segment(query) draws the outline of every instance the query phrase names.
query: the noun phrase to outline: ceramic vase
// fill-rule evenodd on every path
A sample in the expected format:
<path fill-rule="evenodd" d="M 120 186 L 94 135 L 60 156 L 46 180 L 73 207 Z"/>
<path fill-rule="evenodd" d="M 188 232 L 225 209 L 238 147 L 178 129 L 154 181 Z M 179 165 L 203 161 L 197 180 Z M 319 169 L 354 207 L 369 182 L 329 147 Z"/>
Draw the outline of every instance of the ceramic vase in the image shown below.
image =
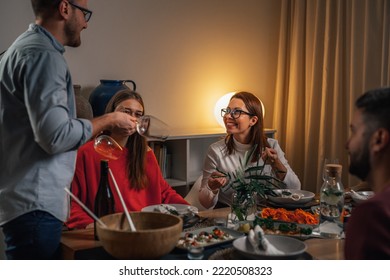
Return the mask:
<path fill-rule="evenodd" d="M 105 111 L 105 108 L 112 96 L 120 90 L 127 89 L 131 89 L 125 84 L 131 83 L 133 88 L 132 89 L 134 92 L 136 89 L 136 85 L 134 81 L 130 80 L 100 80 L 100 85 L 95 88 L 92 92 L 89 98 L 89 101 L 92 107 L 93 111 L 93 116 L 95 117 L 103 115 Z"/>

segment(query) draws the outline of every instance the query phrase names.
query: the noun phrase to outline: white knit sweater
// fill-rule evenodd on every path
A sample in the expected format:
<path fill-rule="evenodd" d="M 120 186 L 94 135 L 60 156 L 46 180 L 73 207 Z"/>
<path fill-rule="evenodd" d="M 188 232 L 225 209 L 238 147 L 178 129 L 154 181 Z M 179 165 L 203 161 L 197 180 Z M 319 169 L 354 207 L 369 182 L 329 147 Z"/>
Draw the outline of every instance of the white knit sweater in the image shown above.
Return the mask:
<path fill-rule="evenodd" d="M 216 195 L 208 188 L 208 180 L 212 173 L 217 169 L 226 172 L 234 172 L 240 165 L 239 160 L 244 158 L 246 150 L 247 151 L 254 147 L 250 144 L 242 144 L 234 140 L 234 142 L 236 149 L 232 154 L 228 155 L 224 138 L 221 140 L 210 145 L 204 162 L 202 183 L 200 189 L 199 196 L 199 200 L 203 206 L 209 209 L 214 207 L 218 201 L 230 205 L 233 191 L 232 189 L 225 190 L 221 189 Z M 287 169 L 287 171 L 284 182 L 289 189 L 301 189 L 301 184 L 299 179 L 289 165 L 276 139 L 268 138 L 268 142 L 272 148 L 276 151 L 279 159 Z M 265 165 L 263 174 L 272 174 L 272 169 L 270 165 Z M 259 166 L 264 163 L 262 159 L 259 160 Z M 258 163 L 252 163 L 250 166 L 256 165 Z"/>

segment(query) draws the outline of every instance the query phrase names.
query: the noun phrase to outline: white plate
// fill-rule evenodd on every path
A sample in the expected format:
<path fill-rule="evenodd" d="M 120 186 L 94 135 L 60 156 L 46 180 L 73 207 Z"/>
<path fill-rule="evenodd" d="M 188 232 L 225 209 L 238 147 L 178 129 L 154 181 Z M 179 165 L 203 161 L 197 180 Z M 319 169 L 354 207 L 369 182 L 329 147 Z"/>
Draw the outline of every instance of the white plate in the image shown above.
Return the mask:
<path fill-rule="evenodd" d="M 352 192 L 350 194 L 354 202 L 355 201 L 356 203 L 360 203 L 364 201 L 365 201 L 374 196 L 374 192 L 372 191 L 358 191 L 355 193 L 357 193 L 361 196 L 359 196 Z"/>
<path fill-rule="evenodd" d="M 315 194 L 313 192 L 302 190 L 281 189 L 273 191 L 279 196 L 268 196 L 268 199 L 272 202 L 279 204 L 297 205 L 304 204 L 309 202 L 313 199 Z M 290 196 L 282 197 L 282 192 L 289 192 L 294 195 L 296 195 L 300 198 L 294 199 Z"/>
<path fill-rule="evenodd" d="M 159 211 L 155 209 L 159 207 L 159 206 L 171 208 L 171 207 L 175 208 L 179 215 L 184 215 L 190 212 L 195 213 L 195 214 L 198 213 L 198 208 L 195 207 L 190 205 L 180 204 L 155 204 L 157 205 L 152 205 L 145 207 L 141 209 L 141 212 L 159 212 Z"/>
<path fill-rule="evenodd" d="M 247 240 L 246 236 L 237 239 L 233 241 L 233 247 L 242 254 L 249 258 L 254 259 L 271 259 L 290 258 L 298 256 L 306 251 L 307 245 L 303 242 L 297 239 L 290 237 L 274 235 L 265 235 L 265 238 L 275 247 L 279 250 L 283 252 L 283 254 L 273 255 L 268 255 L 263 251 L 255 252 L 254 248 L 250 244 Z"/>

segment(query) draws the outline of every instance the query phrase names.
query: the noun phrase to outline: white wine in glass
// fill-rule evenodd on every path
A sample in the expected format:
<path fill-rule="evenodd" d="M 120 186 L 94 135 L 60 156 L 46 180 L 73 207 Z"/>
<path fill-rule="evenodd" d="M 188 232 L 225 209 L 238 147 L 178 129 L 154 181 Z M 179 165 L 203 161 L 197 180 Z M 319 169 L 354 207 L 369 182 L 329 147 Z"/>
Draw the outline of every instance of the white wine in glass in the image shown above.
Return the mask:
<path fill-rule="evenodd" d="M 107 135 L 102 134 L 95 138 L 94 144 L 94 148 L 96 152 L 97 152 L 108 160 L 116 160 L 122 155 L 123 149 L 114 139 Z"/>

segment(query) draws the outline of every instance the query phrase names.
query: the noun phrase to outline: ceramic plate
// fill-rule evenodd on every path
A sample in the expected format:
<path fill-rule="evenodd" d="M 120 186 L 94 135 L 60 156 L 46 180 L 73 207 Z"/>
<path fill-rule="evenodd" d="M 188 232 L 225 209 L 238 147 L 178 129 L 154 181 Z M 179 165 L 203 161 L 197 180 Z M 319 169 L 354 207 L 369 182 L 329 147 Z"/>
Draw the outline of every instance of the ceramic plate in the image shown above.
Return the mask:
<path fill-rule="evenodd" d="M 162 212 L 158 209 L 162 207 L 166 209 L 173 209 L 177 211 L 179 215 L 184 215 L 190 213 L 188 212 L 196 213 L 194 214 L 198 213 L 198 209 L 195 207 L 190 205 L 180 204 L 155 204 L 157 205 L 152 205 L 145 207 L 140 211 L 143 212 Z"/>
<path fill-rule="evenodd" d="M 309 202 L 313 199 L 315 194 L 309 191 L 301 190 L 281 189 L 273 191 L 278 195 L 276 196 L 268 196 L 269 201 L 282 205 L 284 204 L 291 205 L 300 205 L 305 204 Z"/>
<path fill-rule="evenodd" d="M 252 259 L 281 259 L 296 258 L 307 250 L 307 245 L 303 242 L 297 239 L 291 237 L 272 235 L 265 235 L 265 236 L 271 244 L 279 250 L 283 252 L 283 254 L 273 255 L 269 255 L 262 251 L 255 252 L 254 248 L 250 244 L 247 240 L 246 236 L 237 239 L 233 241 L 233 247 L 239 252 L 245 256 Z"/>
<path fill-rule="evenodd" d="M 359 203 L 365 201 L 374 196 L 374 192 L 372 191 L 358 191 L 356 192 L 358 195 L 354 194 L 356 193 L 351 192 L 351 194 L 350 194 L 354 202 Z"/>
<path fill-rule="evenodd" d="M 197 246 L 206 248 L 231 242 L 237 238 L 243 236 L 244 234 L 240 232 L 224 227 L 211 226 L 211 227 L 202 228 L 191 231 L 187 231 L 182 233 L 179 241 L 177 246 L 175 247 L 182 249 L 187 249 L 186 245 L 182 243 L 186 240 L 186 236 L 191 233 L 193 236 L 197 235 L 198 237 L 201 232 L 213 233 L 211 232 L 216 228 L 220 230 L 225 233 L 229 234 L 229 238 L 223 239 L 213 240 L 212 242 L 204 243 L 200 243 L 195 246 Z"/>

